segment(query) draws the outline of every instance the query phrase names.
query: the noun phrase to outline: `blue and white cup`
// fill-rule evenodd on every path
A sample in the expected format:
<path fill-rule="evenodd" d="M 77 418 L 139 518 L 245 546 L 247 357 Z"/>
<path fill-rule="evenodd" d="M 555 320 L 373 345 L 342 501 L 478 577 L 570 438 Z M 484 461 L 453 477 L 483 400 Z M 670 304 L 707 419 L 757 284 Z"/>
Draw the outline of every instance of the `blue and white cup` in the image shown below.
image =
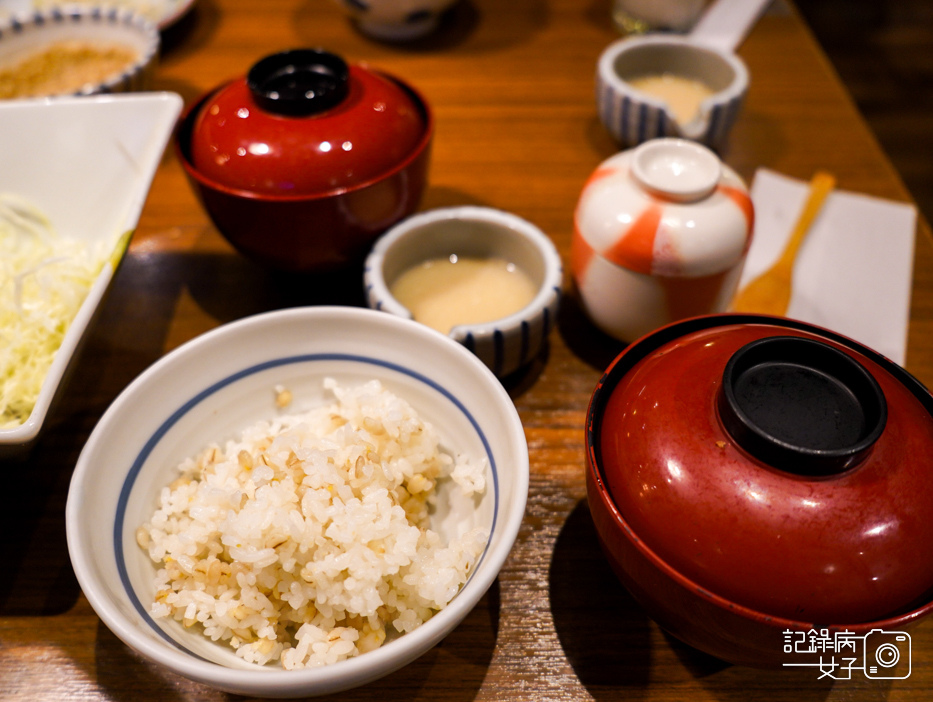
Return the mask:
<path fill-rule="evenodd" d="M 734 53 L 681 36 L 661 35 L 647 35 L 618 40 L 605 49 L 598 60 L 596 76 L 596 98 L 600 121 L 622 147 L 631 147 L 654 138 L 669 137 L 686 138 L 703 144 L 718 151 L 722 149 L 738 116 L 749 87 L 749 73 L 743 61 Z M 704 86 L 710 93 L 697 103 L 691 117 L 685 119 L 677 116 L 672 101 L 635 86 L 641 79 L 663 77 L 677 79 Z"/>
<path fill-rule="evenodd" d="M 399 277 L 407 270 L 424 262 L 452 256 L 506 260 L 519 268 L 531 281 L 536 291 L 530 302 L 512 313 L 487 322 L 454 324 L 447 335 L 468 348 L 498 377 L 504 377 L 529 365 L 544 349 L 550 332 L 555 325 L 562 294 L 563 270 L 561 258 L 551 239 L 535 225 L 513 214 L 492 208 L 475 206 L 460 206 L 434 209 L 409 217 L 393 227 L 377 240 L 364 265 L 364 286 L 369 307 L 411 319 L 417 317 L 393 295 L 392 290 Z"/>

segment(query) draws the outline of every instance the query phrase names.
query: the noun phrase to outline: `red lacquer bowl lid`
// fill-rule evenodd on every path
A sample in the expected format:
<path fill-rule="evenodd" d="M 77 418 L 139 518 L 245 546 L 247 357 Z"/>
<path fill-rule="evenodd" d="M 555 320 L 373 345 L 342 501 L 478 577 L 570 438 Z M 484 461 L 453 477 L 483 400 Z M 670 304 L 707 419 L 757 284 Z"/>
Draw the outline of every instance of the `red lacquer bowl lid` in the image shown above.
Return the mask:
<path fill-rule="evenodd" d="M 315 195 L 351 187 L 379 178 L 410 155 L 424 135 L 426 121 L 414 98 L 394 79 L 360 65 L 349 65 L 333 53 L 312 49 L 300 49 L 273 54 L 257 62 L 246 76 L 222 86 L 204 102 L 195 119 L 191 140 L 191 160 L 201 174 L 226 187 L 264 195 Z"/>
<path fill-rule="evenodd" d="M 670 566 L 702 588 L 732 602 L 772 616 L 801 621 L 856 624 L 898 615 L 929 601 L 933 590 L 933 560 L 924 555 L 933 537 L 933 401 L 926 389 L 904 370 L 862 345 L 817 327 L 765 316 L 715 315 L 669 326 L 631 346 L 610 367 L 595 394 L 590 411 L 590 442 L 601 479 L 631 533 Z"/>

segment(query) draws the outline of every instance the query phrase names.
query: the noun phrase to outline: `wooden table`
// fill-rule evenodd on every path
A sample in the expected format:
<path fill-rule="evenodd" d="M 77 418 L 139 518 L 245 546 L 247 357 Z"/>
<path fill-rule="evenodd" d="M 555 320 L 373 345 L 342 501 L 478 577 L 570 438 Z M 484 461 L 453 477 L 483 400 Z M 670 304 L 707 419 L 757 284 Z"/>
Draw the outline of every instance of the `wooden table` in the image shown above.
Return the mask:
<path fill-rule="evenodd" d="M 741 700 L 753 698 L 799 700 L 929 699 L 933 693 L 933 620 L 913 630 L 912 673 L 903 680 L 872 680 L 857 671 L 851 681 L 820 680 L 814 669 L 761 671 L 725 665 L 671 640 L 654 625 L 614 579 L 599 552 L 585 499 L 583 425 L 588 398 L 602 370 L 621 349 L 592 330 L 569 295 L 545 361 L 510 388 L 528 435 L 532 477 L 526 518 L 510 557 L 491 591 L 454 633 L 415 664 L 341 699 L 548 700 Z M 1 465 L 5 481 L 0 500 L 0 700 L 219 700 L 227 695 L 174 676 L 140 659 L 102 625 L 80 592 L 68 559 L 63 516 L 70 474 L 83 444 L 103 410 L 130 381 L 165 352 L 217 325 L 257 312 L 302 304 L 362 304 L 357 275 L 315 284 L 265 272 L 234 253 L 207 220 L 170 149 L 157 173 L 133 245 L 50 426 L 26 462 Z M 597 164 L 617 150 L 596 118 L 592 78 L 598 54 L 617 36 L 609 20 L 609 0 L 467 0 L 453 11 L 437 34 L 414 45 L 378 44 L 355 31 L 336 4 L 322 0 L 199 0 L 193 12 L 165 34 L 163 57 L 155 88 L 178 91 L 188 102 L 274 50 L 318 45 L 398 74 L 421 88 L 436 110 L 437 131 L 425 208 L 468 203 L 502 208 L 527 218 L 549 233 L 567 261 L 574 208 L 583 182 Z M 740 50 L 753 75 L 751 93 L 724 158 L 748 180 L 760 165 L 806 180 L 818 166 L 833 171 L 844 189 L 908 202 L 908 194 L 817 45 L 793 9 L 780 2 L 759 23 Z M 907 367 L 928 385 L 933 384 L 933 248 L 927 223 L 919 222 Z"/>

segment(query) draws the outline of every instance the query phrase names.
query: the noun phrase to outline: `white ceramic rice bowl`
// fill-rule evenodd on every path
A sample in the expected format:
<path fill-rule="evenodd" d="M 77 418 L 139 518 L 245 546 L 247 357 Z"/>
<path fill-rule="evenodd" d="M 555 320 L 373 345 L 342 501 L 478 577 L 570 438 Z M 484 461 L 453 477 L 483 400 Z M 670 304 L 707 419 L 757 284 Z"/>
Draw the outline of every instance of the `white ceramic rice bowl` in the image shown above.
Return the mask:
<path fill-rule="evenodd" d="M 79 457 L 70 488 L 66 512 L 67 539 L 73 567 L 87 599 L 106 625 L 128 645 L 146 657 L 186 677 L 232 693 L 272 697 L 299 697 L 337 692 L 372 681 L 407 664 L 437 644 L 472 610 L 496 577 L 516 538 L 527 498 L 529 462 L 524 431 L 511 399 L 489 370 L 464 347 L 415 322 L 369 310 L 342 307 L 296 308 L 259 315 L 228 324 L 194 339 L 161 359 L 133 382 L 104 414 Z M 217 644 L 172 620 L 155 622 L 146 612 L 154 594 L 155 566 L 135 541 L 135 531 L 155 510 L 160 489 L 173 480 L 177 463 L 215 441 L 224 441 L 250 424 L 276 414 L 273 387 L 283 385 L 295 395 L 291 413 L 322 400 L 324 376 L 346 385 L 377 378 L 438 428 L 447 450 L 489 459 L 486 491 L 476 502 L 458 493 L 459 501 L 443 499 L 454 491 L 442 491 L 432 526 L 447 538 L 458 526 L 485 526 L 492 536 L 467 583 L 446 608 L 418 628 L 370 652 L 326 667 L 290 671 L 243 662 L 226 644 Z"/>

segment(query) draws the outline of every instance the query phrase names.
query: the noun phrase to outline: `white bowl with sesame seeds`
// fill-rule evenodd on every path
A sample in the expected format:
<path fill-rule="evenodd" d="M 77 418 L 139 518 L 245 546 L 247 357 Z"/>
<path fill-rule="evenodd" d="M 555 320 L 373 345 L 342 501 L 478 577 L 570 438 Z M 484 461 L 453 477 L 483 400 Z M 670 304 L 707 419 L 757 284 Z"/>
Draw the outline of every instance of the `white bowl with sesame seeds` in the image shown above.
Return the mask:
<path fill-rule="evenodd" d="M 159 59 L 161 36 L 156 23 L 130 9 L 104 5 L 63 5 L 15 13 L 0 19 L 0 98 L 7 99 L 145 91 L 150 89 Z"/>

